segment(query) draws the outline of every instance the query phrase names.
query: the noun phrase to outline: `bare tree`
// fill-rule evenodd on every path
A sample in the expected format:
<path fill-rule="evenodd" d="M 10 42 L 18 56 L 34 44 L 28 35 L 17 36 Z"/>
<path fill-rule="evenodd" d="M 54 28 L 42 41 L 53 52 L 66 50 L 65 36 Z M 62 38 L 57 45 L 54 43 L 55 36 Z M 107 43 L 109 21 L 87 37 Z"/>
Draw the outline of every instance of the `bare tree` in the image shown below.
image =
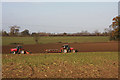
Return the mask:
<path fill-rule="evenodd" d="M 10 26 L 10 36 L 14 36 L 18 35 L 19 31 L 19 29 L 20 27 L 15 25 L 14 26 Z"/>

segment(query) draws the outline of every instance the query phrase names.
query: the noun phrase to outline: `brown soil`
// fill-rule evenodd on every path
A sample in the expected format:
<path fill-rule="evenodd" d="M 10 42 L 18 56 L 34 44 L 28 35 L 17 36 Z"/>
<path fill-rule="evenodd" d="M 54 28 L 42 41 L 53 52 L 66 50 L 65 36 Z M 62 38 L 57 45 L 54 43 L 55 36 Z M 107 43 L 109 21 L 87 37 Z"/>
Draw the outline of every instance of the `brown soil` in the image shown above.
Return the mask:
<path fill-rule="evenodd" d="M 57 62 L 57 64 L 52 64 L 45 66 L 35 66 L 31 67 L 30 65 L 17 64 L 11 63 L 4 65 L 2 67 L 3 78 L 118 78 L 118 62 L 114 62 L 114 64 L 104 64 L 100 66 L 88 64 L 80 66 L 73 65 L 69 64 L 66 63 L 68 62 Z M 110 62 L 108 61 L 107 61 L 108 63 Z"/>
<path fill-rule="evenodd" d="M 70 46 L 78 50 L 78 52 L 107 52 L 118 51 L 118 42 L 101 42 L 97 43 L 69 43 Z M 30 51 L 33 53 L 44 53 L 45 51 L 45 49 L 60 49 L 63 44 L 64 43 L 51 43 L 47 44 L 41 44 L 27 45 L 23 45 L 23 46 L 25 50 Z M 10 49 L 16 47 L 16 45 L 9 45 L 7 46 L 2 46 L 2 53 L 10 53 Z"/>

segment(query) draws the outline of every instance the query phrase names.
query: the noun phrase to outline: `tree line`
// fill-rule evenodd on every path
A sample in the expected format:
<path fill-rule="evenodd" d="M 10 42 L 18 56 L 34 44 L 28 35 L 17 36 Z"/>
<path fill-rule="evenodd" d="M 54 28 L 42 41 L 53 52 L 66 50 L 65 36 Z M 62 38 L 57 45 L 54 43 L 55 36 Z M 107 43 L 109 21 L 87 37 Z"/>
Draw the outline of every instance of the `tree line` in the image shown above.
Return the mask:
<path fill-rule="evenodd" d="M 2 36 L 8 36 L 13 37 L 11 36 L 15 37 L 19 36 L 18 37 L 33 36 L 109 36 L 110 32 L 108 28 L 107 27 L 103 33 L 102 33 L 97 30 L 96 30 L 92 33 L 91 33 L 87 31 L 83 31 L 75 33 L 65 33 L 67 32 L 61 33 L 51 33 L 41 32 L 37 32 L 29 33 L 31 32 L 27 29 L 26 29 L 23 31 L 19 32 L 20 27 L 18 26 L 10 26 L 10 32 L 5 32 L 7 31 L 2 30 L 2 34 L 1 32 Z"/>
<path fill-rule="evenodd" d="M 75 33 L 65 33 L 67 32 L 61 33 L 51 33 L 41 32 L 37 32 L 29 33 L 31 32 L 27 29 L 24 30 L 20 32 L 20 27 L 15 25 L 16 26 L 10 26 L 9 29 L 10 27 L 10 32 L 5 32 L 7 31 L 2 30 L 1 35 L 4 36 L 8 36 L 13 37 L 11 36 L 16 37 L 14 36 L 18 37 L 16 36 L 20 37 L 31 36 L 37 36 L 35 37 L 42 36 L 110 36 L 110 40 L 116 40 L 120 39 L 120 16 L 117 16 L 111 20 L 114 21 L 112 23 L 109 27 L 104 29 L 104 33 L 103 31 L 102 33 L 97 30 L 96 30 L 92 33 L 91 33 L 87 31 L 83 31 Z"/>

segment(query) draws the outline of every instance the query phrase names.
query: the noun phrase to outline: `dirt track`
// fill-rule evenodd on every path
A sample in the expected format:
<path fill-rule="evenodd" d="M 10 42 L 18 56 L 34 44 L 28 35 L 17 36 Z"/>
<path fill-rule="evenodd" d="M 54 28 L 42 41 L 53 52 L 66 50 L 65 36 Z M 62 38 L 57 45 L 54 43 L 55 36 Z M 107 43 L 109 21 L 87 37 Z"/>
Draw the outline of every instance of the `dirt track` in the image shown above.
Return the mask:
<path fill-rule="evenodd" d="M 102 42 L 98 43 L 69 43 L 69 45 L 73 47 L 79 51 L 80 52 L 105 52 L 109 51 L 107 52 L 112 51 L 118 51 L 118 42 Z M 56 43 L 52 44 L 54 43 L 50 43 L 48 44 L 31 45 L 23 45 L 24 49 L 32 52 L 33 53 L 44 53 L 45 51 L 45 49 L 60 49 L 63 44 L 64 43 Z M 9 45 L 7 46 L 2 46 L 2 53 L 9 53 L 11 48 L 15 47 L 17 45 Z"/>

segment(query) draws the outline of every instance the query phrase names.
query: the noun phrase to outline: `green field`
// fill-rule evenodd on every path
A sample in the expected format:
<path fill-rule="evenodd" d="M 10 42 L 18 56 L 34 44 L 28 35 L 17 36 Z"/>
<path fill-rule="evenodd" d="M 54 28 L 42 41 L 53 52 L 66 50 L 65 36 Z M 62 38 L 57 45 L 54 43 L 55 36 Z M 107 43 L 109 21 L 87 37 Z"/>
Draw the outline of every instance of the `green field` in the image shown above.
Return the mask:
<path fill-rule="evenodd" d="M 27 77 L 36 78 L 72 78 L 117 78 L 118 74 L 118 53 L 116 52 L 89 52 L 87 53 L 70 53 L 66 54 L 62 53 L 41 54 L 33 54 L 29 55 L 15 54 L 17 55 L 9 54 L 4 54 L 2 55 L 2 59 L 3 67 L 2 65 L 3 71 L 3 77 L 6 77 L 11 78 L 9 77 L 16 78 L 29 78 Z"/>
<path fill-rule="evenodd" d="M 109 37 L 97 36 L 91 36 L 89 37 L 83 36 L 81 37 L 39 37 L 39 42 L 40 44 L 53 43 L 61 42 L 64 43 L 69 42 L 67 43 L 72 43 L 76 42 L 80 43 L 87 42 L 105 42 L 109 41 Z M 2 37 L 2 45 L 10 45 L 12 43 L 16 43 L 31 44 L 35 44 L 35 42 L 34 37 Z"/>

